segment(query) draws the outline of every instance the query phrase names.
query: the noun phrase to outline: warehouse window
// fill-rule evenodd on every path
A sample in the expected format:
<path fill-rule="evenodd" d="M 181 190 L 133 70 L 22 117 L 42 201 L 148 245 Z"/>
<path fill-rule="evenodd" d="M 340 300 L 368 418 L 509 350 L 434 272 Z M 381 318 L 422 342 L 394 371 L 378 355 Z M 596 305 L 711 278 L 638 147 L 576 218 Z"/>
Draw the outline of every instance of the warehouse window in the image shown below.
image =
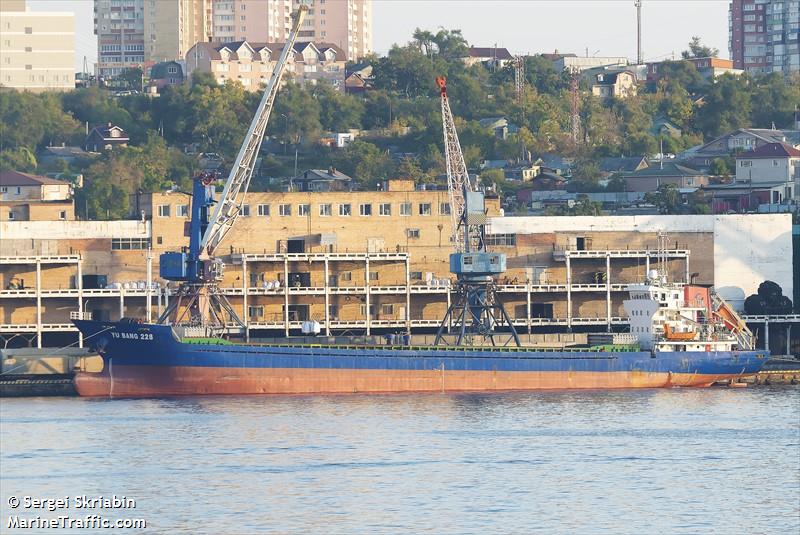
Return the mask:
<path fill-rule="evenodd" d="M 372 205 L 367 203 L 368 204 L 361 204 L 360 207 L 360 215 L 363 216 L 371 216 L 372 214 Z"/>
<path fill-rule="evenodd" d="M 302 217 L 305 217 L 310 216 L 310 204 L 299 204 L 298 207 L 298 215 Z"/>
<path fill-rule="evenodd" d="M 161 217 L 170 217 L 170 205 L 158 205 L 157 210 L 158 216 Z"/>
<path fill-rule="evenodd" d="M 66 220 L 67 216 L 67 212 L 65 211 L 60 211 L 59 214 L 59 219 L 64 220 Z"/>
<path fill-rule="evenodd" d="M 422 216 L 427 216 L 431 215 L 431 203 L 420 203 L 419 206 L 419 215 Z"/>
<path fill-rule="evenodd" d="M 377 281 L 379 278 L 379 273 L 376 271 L 370 271 L 369 274 L 369 280 L 372 281 Z"/>
<path fill-rule="evenodd" d="M 250 318 L 262 318 L 264 315 L 264 307 L 262 306 L 249 306 L 248 309 L 248 314 Z"/>
<path fill-rule="evenodd" d="M 188 217 L 189 215 L 189 205 L 178 205 L 176 210 L 177 216 L 182 217 Z"/>
<path fill-rule="evenodd" d="M 321 204 L 319 207 L 320 214 L 318 215 L 322 216 L 327 217 L 332 215 L 332 205 L 330 204 Z"/>
<path fill-rule="evenodd" d="M 391 214 L 391 204 L 389 203 L 381 203 L 379 206 L 379 215 L 382 216 L 390 216 Z"/>
<path fill-rule="evenodd" d="M 449 203 L 445 202 L 444 203 L 440 203 L 439 211 L 440 215 L 450 215 L 451 213 L 451 207 Z"/>
<path fill-rule="evenodd" d="M 516 246 L 516 234 L 491 234 L 486 236 L 486 244 L 489 246 Z"/>
<path fill-rule="evenodd" d="M 246 204 L 241 206 L 241 215 L 245 217 L 249 217 L 251 212 L 250 211 L 250 205 Z"/>
<path fill-rule="evenodd" d="M 150 248 L 150 240 L 147 238 L 112 238 L 111 245 L 111 250 L 146 250 Z"/>
<path fill-rule="evenodd" d="M 420 230 L 418 229 L 407 229 L 407 237 L 411 239 L 416 239 L 420 238 Z"/>
<path fill-rule="evenodd" d="M 259 204 L 257 207 L 258 216 L 262 216 L 266 217 L 270 216 L 270 205 L 268 204 Z"/>
<path fill-rule="evenodd" d="M 338 276 L 340 281 L 351 281 L 352 279 L 352 272 L 348 271 L 344 271 L 346 272 L 340 272 Z"/>
<path fill-rule="evenodd" d="M 340 204 L 339 207 L 339 216 L 351 216 L 352 212 L 351 204 Z"/>
<path fill-rule="evenodd" d="M 400 204 L 400 216 L 411 216 L 412 208 L 412 204 L 408 202 L 405 202 Z"/>
<path fill-rule="evenodd" d="M 291 205 L 289 204 L 282 204 L 280 205 L 279 206 L 279 212 L 280 216 L 291 216 L 292 211 L 291 209 Z"/>

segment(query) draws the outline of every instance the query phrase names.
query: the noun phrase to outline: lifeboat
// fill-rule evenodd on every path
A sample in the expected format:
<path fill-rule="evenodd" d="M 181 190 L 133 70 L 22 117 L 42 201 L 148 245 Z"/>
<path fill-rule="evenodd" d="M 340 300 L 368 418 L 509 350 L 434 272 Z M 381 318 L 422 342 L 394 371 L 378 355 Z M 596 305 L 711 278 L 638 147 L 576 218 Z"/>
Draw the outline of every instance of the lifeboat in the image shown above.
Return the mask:
<path fill-rule="evenodd" d="M 669 324 L 664 324 L 664 336 L 666 340 L 677 341 L 688 341 L 696 339 L 697 333 L 693 331 L 685 332 L 679 332 L 673 331 Z"/>

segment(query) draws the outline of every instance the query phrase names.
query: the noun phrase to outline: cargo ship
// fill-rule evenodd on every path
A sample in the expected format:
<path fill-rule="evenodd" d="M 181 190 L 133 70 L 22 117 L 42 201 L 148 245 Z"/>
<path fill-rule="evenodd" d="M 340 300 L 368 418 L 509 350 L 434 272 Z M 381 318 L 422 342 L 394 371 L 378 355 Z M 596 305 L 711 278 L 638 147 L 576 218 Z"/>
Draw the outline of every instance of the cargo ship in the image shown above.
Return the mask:
<path fill-rule="evenodd" d="M 623 302 L 631 323 L 627 344 L 551 349 L 524 347 L 294 344 L 290 343 L 263 345 L 238 342 L 161 324 L 148 324 L 126 318 L 118 322 L 73 320 L 87 342 L 105 361 L 100 373 L 77 372 L 74 382 L 80 396 L 141 397 L 188 395 L 367 393 L 447 391 L 494 391 L 550 389 L 591 389 L 705 387 L 721 381 L 735 382 L 758 372 L 770 354 L 764 350 L 755 350 L 752 335 L 731 307 L 706 287 L 671 285 L 654 270 L 643 283 L 629 285 L 629 298 Z"/>

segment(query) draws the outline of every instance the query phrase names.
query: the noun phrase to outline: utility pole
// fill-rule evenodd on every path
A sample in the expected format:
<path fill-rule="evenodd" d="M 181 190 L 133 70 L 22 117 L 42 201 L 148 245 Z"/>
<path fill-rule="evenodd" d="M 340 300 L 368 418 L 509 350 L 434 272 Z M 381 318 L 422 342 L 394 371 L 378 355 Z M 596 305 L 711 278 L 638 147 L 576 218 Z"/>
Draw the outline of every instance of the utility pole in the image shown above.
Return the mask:
<path fill-rule="evenodd" d="M 644 61 L 642 47 L 642 39 L 641 41 L 642 33 L 641 16 L 642 0 L 635 0 L 634 3 L 637 10 L 637 65 L 641 65 Z"/>
<path fill-rule="evenodd" d="M 523 56 L 519 55 L 514 57 L 514 63 L 515 85 L 517 101 L 521 111 L 521 120 L 520 129 L 525 123 L 525 101 L 524 97 L 525 87 L 525 80 L 524 65 L 525 61 Z M 527 160 L 526 155 L 526 148 L 520 135 L 520 144 L 521 158 L 523 161 Z"/>
<path fill-rule="evenodd" d="M 570 89 L 571 93 L 571 137 L 574 143 L 580 143 L 580 126 L 579 103 L 579 99 L 578 82 L 579 72 L 577 68 L 573 68 L 571 71 L 571 85 Z"/>

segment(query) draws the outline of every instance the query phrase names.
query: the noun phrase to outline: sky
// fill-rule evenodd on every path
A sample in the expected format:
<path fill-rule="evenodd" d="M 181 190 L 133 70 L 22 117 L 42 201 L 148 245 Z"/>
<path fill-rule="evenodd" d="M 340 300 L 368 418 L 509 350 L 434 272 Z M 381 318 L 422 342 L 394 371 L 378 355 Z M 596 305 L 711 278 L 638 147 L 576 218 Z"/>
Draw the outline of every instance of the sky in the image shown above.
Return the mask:
<path fill-rule="evenodd" d="M 496 46 L 508 48 L 513 54 L 531 54 L 557 51 L 602 56 L 626 56 L 632 59 L 636 58 L 636 9 L 632 0 L 373 0 L 374 49 L 379 53 L 386 53 L 394 43 L 406 44 L 417 27 L 434 31 L 440 28 L 461 29 L 468 42 L 475 46 Z M 646 60 L 659 60 L 679 57 L 692 36 L 700 36 L 704 44 L 719 49 L 721 57 L 728 57 L 728 0 L 643 0 L 643 52 Z M 40 11 L 73 11 L 76 17 L 76 68 L 81 71 L 84 55 L 92 65 L 97 59 L 96 38 L 93 34 L 93 0 L 28 0 L 29 9 Z"/>

